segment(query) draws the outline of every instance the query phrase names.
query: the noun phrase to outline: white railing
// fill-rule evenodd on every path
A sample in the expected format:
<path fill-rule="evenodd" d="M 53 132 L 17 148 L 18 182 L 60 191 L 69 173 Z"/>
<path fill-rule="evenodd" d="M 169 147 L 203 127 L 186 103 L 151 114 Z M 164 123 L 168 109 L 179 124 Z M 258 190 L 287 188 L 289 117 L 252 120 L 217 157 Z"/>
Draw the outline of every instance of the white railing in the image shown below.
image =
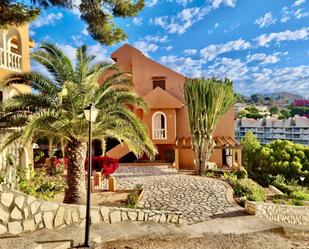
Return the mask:
<path fill-rule="evenodd" d="M 167 138 L 166 129 L 154 129 L 153 132 L 153 139 L 165 139 Z"/>
<path fill-rule="evenodd" d="M 0 48 L 0 67 L 15 71 L 21 71 L 22 69 L 22 59 L 21 55 L 13 53 L 2 48 Z"/>

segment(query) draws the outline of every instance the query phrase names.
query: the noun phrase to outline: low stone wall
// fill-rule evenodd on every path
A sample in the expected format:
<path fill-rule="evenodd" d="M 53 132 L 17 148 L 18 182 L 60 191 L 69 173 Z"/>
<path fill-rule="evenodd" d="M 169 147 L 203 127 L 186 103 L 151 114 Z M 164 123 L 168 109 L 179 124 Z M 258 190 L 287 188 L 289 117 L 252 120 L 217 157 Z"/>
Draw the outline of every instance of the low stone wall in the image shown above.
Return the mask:
<path fill-rule="evenodd" d="M 245 204 L 245 210 L 249 213 L 268 220 L 273 222 L 277 222 L 281 223 L 304 226 L 309 225 L 309 206 L 300 206 L 284 205 L 269 203 L 261 202 L 257 202 L 247 201 Z"/>
<path fill-rule="evenodd" d="M 17 234 L 24 232 L 33 231 L 44 228 L 53 229 L 61 228 L 72 223 L 85 224 L 86 208 L 84 205 L 73 205 L 43 201 L 22 193 L 12 190 L 2 190 L 0 193 L 0 234 L 6 233 Z M 91 222 L 92 224 L 104 221 L 108 223 L 117 223 L 123 221 L 150 221 L 160 223 L 173 223 L 177 224 L 181 222 L 181 213 L 177 213 L 163 212 L 155 210 L 133 209 L 109 207 L 91 207 Z"/>

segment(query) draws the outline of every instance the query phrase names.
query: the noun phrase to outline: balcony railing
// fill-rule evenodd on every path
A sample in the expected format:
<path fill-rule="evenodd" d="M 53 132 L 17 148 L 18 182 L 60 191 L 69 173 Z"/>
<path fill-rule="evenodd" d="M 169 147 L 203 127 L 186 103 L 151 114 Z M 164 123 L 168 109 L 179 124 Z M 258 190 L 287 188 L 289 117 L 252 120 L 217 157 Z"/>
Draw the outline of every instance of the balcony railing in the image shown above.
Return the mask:
<path fill-rule="evenodd" d="M 15 71 L 21 71 L 22 69 L 22 59 L 21 55 L 13 53 L 2 48 L 0 48 L 0 67 Z"/>
<path fill-rule="evenodd" d="M 166 134 L 166 130 L 164 129 L 154 129 L 153 132 L 153 139 L 165 139 L 167 138 Z"/>

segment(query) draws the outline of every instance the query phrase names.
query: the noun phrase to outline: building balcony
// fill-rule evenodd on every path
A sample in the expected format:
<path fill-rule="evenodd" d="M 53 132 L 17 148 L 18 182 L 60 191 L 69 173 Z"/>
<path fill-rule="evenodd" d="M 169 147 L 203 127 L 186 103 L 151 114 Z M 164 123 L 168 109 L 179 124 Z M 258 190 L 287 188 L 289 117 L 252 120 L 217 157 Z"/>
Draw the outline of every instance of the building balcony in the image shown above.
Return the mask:
<path fill-rule="evenodd" d="M 19 72 L 22 71 L 22 56 L 18 54 L 8 51 L 2 48 L 0 48 L 0 67 L 3 68 L 10 70 Z"/>
<path fill-rule="evenodd" d="M 153 131 L 152 138 L 156 140 L 165 139 L 167 139 L 166 129 L 154 129 Z"/>

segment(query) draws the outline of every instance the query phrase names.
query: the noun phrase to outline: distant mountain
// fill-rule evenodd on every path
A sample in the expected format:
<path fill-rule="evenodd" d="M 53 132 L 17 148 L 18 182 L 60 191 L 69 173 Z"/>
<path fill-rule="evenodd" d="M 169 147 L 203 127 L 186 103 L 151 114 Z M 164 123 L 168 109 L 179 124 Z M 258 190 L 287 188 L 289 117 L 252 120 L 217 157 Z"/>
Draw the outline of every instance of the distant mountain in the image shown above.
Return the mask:
<path fill-rule="evenodd" d="M 276 92 L 272 93 L 266 93 L 262 95 L 265 97 L 271 97 L 275 99 L 283 98 L 289 101 L 289 102 L 293 102 L 296 99 L 301 99 L 305 98 L 301 95 L 292 93 L 284 92 Z"/>

